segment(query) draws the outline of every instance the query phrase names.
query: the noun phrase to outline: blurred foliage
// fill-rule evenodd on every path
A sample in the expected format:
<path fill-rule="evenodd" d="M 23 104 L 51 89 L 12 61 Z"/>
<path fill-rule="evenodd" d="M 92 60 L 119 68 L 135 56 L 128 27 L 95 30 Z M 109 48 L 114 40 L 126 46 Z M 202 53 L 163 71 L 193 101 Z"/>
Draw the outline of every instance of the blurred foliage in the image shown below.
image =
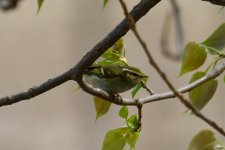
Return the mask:
<path fill-rule="evenodd" d="M 194 136 L 188 147 L 188 150 L 225 150 L 225 146 L 221 142 L 216 139 L 215 135 L 212 131 L 208 130 L 204 130 L 198 133 L 198 134 Z"/>

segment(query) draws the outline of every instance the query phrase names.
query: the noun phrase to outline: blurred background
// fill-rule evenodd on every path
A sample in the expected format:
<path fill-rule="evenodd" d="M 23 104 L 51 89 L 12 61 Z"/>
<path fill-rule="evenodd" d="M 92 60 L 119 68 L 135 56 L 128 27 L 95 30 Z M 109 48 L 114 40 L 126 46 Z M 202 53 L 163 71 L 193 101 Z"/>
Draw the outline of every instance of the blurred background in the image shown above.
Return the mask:
<path fill-rule="evenodd" d="M 62 73 L 77 63 L 87 51 L 89 51 L 95 44 L 106 36 L 124 17 L 119 2 L 111 0 L 104 10 L 102 6 L 102 0 L 80 1 L 68 0 L 64 1 L 60 0 L 46 0 L 44 3 L 39 15 L 36 14 L 37 8 L 36 1 L 23 0 L 18 5 L 17 9 L 6 12 L 0 12 L 0 97 L 26 90 Z M 124 123 L 122 119 L 117 116 L 119 106 L 112 106 L 108 114 L 95 122 L 95 113 L 92 96 L 80 90 L 76 91 L 78 85 L 74 82 L 70 81 L 62 85 L 28 101 L 24 101 L 8 106 L 0 107 L 0 150 L 99 150 L 101 148 L 105 133 L 109 130 L 123 125 Z M 193 136 L 203 129 L 211 129 L 209 126 L 197 118 L 184 113 L 187 109 L 176 99 L 168 99 L 168 100 L 151 103 L 144 105 L 143 120 L 143 126 L 141 135 L 137 145 L 137 150 L 162 150 L 166 149 L 173 150 L 182 150 L 186 149 Z M 162 1 L 155 7 L 143 18 L 138 22 L 137 26 L 140 33 L 150 48 L 151 52 L 161 68 L 166 72 L 168 77 L 177 88 L 187 84 L 192 73 L 177 78 L 181 64 L 163 57 L 160 51 L 160 37 L 165 16 L 167 12 L 171 11 L 170 3 L 167 1 Z M 221 7 L 199 0 L 190 0 L 186 1 L 179 1 L 179 5 L 181 10 L 181 17 L 184 30 L 185 42 L 192 41 L 201 42 L 225 20 L 225 11 L 220 11 Z M 150 76 L 149 84 L 154 91 L 158 93 L 167 92 L 168 89 L 156 72 L 148 63 L 147 58 L 132 32 L 128 32 L 125 38 L 127 50 L 126 54 L 130 64 L 140 67 L 143 71 Z M 209 117 L 225 128 L 225 103 L 224 99 L 225 95 L 224 91 L 225 87 L 222 77 L 217 78 L 220 83 L 216 93 L 210 103 L 204 108 L 202 112 Z M 176 47 L 174 28 L 171 30 L 170 43 L 170 48 L 176 52 Z M 131 0 L 128 5 L 130 10 L 139 0 Z M 137 96 L 139 97 L 148 95 L 144 90 Z M 131 112 L 136 114 L 136 109 L 131 106 Z M 122 95 L 130 98 L 130 93 L 128 92 Z M 218 134 L 216 135 L 221 139 L 224 139 Z"/>

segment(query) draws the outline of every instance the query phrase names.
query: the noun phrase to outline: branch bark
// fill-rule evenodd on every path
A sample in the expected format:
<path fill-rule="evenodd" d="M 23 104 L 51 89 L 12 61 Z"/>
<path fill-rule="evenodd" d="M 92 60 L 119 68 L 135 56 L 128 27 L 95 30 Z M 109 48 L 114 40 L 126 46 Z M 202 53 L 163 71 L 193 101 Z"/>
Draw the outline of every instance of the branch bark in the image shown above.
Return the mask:
<path fill-rule="evenodd" d="M 38 86 L 34 86 L 26 91 L 4 97 L 0 98 L 0 107 L 3 106 L 10 105 L 19 102 L 23 100 L 28 100 L 47 91 L 48 91 L 53 88 L 62 84 L 70 79 L 70 75 L 69 72 L 65 72 L 65 73 L 52 79 L 50 79 L 47 81 Z"/>
<path fill-rule="evenodd" d="M 207 1 L 215 5 L 225 6 L 225 0 L 201 0 L 203 1 Z"/>
<path fill-rule="evenodd" d="M 225 69 L 225 62 L 223 62 L 203 77 L 198 80 L 195 81 L 190 84 L 178 89 L 177 91 L 180 93 L 185 93 L 192 90 L 193 89 L 199 86 L 208 81 L 217 77 L 221 74 L 222 74 Z M 141 98 L 138 100 L 142 103 L 147 103 L 163 100 L 170 98 L 173 98 L 177 96 L 173 93 L 175 92 L 165 92 L 167 93 L 156 94 L 147 97 Z"/>

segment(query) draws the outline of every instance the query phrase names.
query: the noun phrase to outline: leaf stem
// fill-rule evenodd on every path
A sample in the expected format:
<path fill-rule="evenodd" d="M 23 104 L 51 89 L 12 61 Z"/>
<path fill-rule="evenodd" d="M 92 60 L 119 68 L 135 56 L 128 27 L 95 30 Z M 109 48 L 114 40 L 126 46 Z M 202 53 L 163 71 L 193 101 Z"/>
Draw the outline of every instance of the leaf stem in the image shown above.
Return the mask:
<path fill-rule="evenodd" d="M 213 70 L 214 69 L 218 61 L 219 61 L 224 58 L 224 56 L 220 56 L 218 57 L 209 65 L 205 71 L 205 73 L 207 73 L 209 69 L 213 66 Z"/>
<path fill-rule="evenodd" d="M 142 109 L 143 105 L 139 105 L 137 106 L 138 110 L 138 124 L 136 128 L 134 128 L 134 130 L 132 131 L 137 132 L 141 131 L 142 121 Z"/>

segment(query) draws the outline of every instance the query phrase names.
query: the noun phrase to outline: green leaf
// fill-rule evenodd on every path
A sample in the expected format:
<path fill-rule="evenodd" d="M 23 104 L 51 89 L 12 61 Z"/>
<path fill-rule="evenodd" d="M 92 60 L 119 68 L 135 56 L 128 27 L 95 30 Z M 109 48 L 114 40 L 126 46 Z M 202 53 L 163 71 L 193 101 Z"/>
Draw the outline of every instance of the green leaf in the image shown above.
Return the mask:
<path fill-rule="evenodd" d="M 118 53 L 120 56 L 125 57 L 125 46 L 123 38 L 121 38 L 112 46 L 114 47 L 112 47 L 114 51 Z"/>
<path fill-rule="evenodd" d="M 105 59 L 98 62 L 97 64 L 103 65 L 107 66 L 108 65 L 112 65 L 110 64 L 117 65 L 128 66 L 128 65 L 127 61 L 125 57 L 116 57 L 118 58 Z"/>
<path fill-rule="evenodd" d="M 106 59 L 111 58 L 112 52 L 113 51 L 112 47 L 110 48 L 101 55 L 101 57 L 105 58 Z"/>
<path fill-rule="evenodd" d="M 225 82 L 225 75 L 224 77 L 224 84 Z"/>
<path fill-rule="evenodd" d="M 138 126 L 138 122 L 137 115 L 135 114 L 131 116 L 127 121 L 128 126 L 133 129 L 137 128 Z"/>
<path fill-rule="evenodd" d="M 204 130 L 200 132 L 196 135 L 194 137 L 188 147 L 188 150 L 225 150 L 225 147 L 218 141 L 217 140 L 213 132 L 209 130 Z"/>
<path fill-rule="evenodd" d="M 111 105 L 111 102 L 109 102 L 100 98 L 99 98 L 95 96 L 94 97 L 94 101 L 96 113 L 96 120 L 99 119 L 99 118 L 107 113 Z"/>
<path fill-rule="evenodd" d="M 119 131 L 118 129 L 112 130 L 110 130 L 110 131 L 106 133 L 103 144 L 102 149 L 103 150 L 123 150 L 123 147 L 124 149 L 126 143 L 125 138 L 123 135 L 123 132 L 122 134 L 119 127 Z"/>
<path fill-rule="evenodd" d="M 39 13 L 41 8 L 44 1 L 45 0 L 40 0 L 36 1 L 38 2 L 38 6 L 37 15 Z"/>
<path fill-rule="evenodd" d="M 130 145 L 131 149 L 135 149 L 135 146 L 137 141 L 139 137 L 139 132 L 129 132 L 125 137 L 126 142 Z"/>
<path fill-rule="evenodd" d="M 217 80 L 214 79 L 206 82 L 190 91 L 188 94 L 191 102 L 196 109 L 201 110 L 210 100 L 213 96 L 217 88 L 218 84 Z M 190 81 L 190 83 L 191 83 L 199 79 L 205 75 L 205 73 L 203 72 L 196 72 L 192 77 Z"/>
<path fill-rule="evenodd" d="M 124 135 L 132 131 L 129 127 L 121 127 L 113 130 L 115 131 L 113 132 L 118 132 L 122 134 L 123 135 Z"/>
<path fill-rule="evenodd" d="M 198 68 L 202 65 L 203 65 L 206 59 L 207 55 L 205 50 L 206 49 L 202 47 L 198 44 L 194 42 L 190 42 L 186 45 L 183 57 L 182 62 L 181 70 L 179 76 L 183 75 L 184 74 L 194 70 Z"/>
<path fill-rule="evenodd" d="M 110 0 L 104 0 L 103 3 L 103 8 L 105 8 L 109 1 Z"/>
<path fill-rule="evenodd" d="M 211 47 L 217 50 L 221 50 L 224 49 L 225 45 L 225 23 L 224 23 L 218 27 L 203 43 L 202 41 L 202 44 L 208 47 Z"/>
<path fill-rule="evenodd" d="M 121 38 L 115 43 L 114 44 L 114 45 L 108 49 L 105 53 L 103 53 L 102 57 L 108 59 L 108 58 L 112 58 L 114 56 L 112 55 L 117 55 L 117 57 L 125 57 L 125 46 L 123 38 Z"/>
<path fill-rule="evenodd" d="M 128 113 L 128 107 L 126 106 L 122 106 L 119 112 L 119 116 L 125 119 L 127 119 L 128 115 L 129 111 Z"/>
<path fill-rule="evenodd" d="M 132 94 L 132 98 L 134 98 L 138 91 L 142 88 L 142 84 L 140 82 L 132 89 L 131 96 Z M 144 81 L 145 84 L 147 82 L 148 78 L 141 79 Z"/>

